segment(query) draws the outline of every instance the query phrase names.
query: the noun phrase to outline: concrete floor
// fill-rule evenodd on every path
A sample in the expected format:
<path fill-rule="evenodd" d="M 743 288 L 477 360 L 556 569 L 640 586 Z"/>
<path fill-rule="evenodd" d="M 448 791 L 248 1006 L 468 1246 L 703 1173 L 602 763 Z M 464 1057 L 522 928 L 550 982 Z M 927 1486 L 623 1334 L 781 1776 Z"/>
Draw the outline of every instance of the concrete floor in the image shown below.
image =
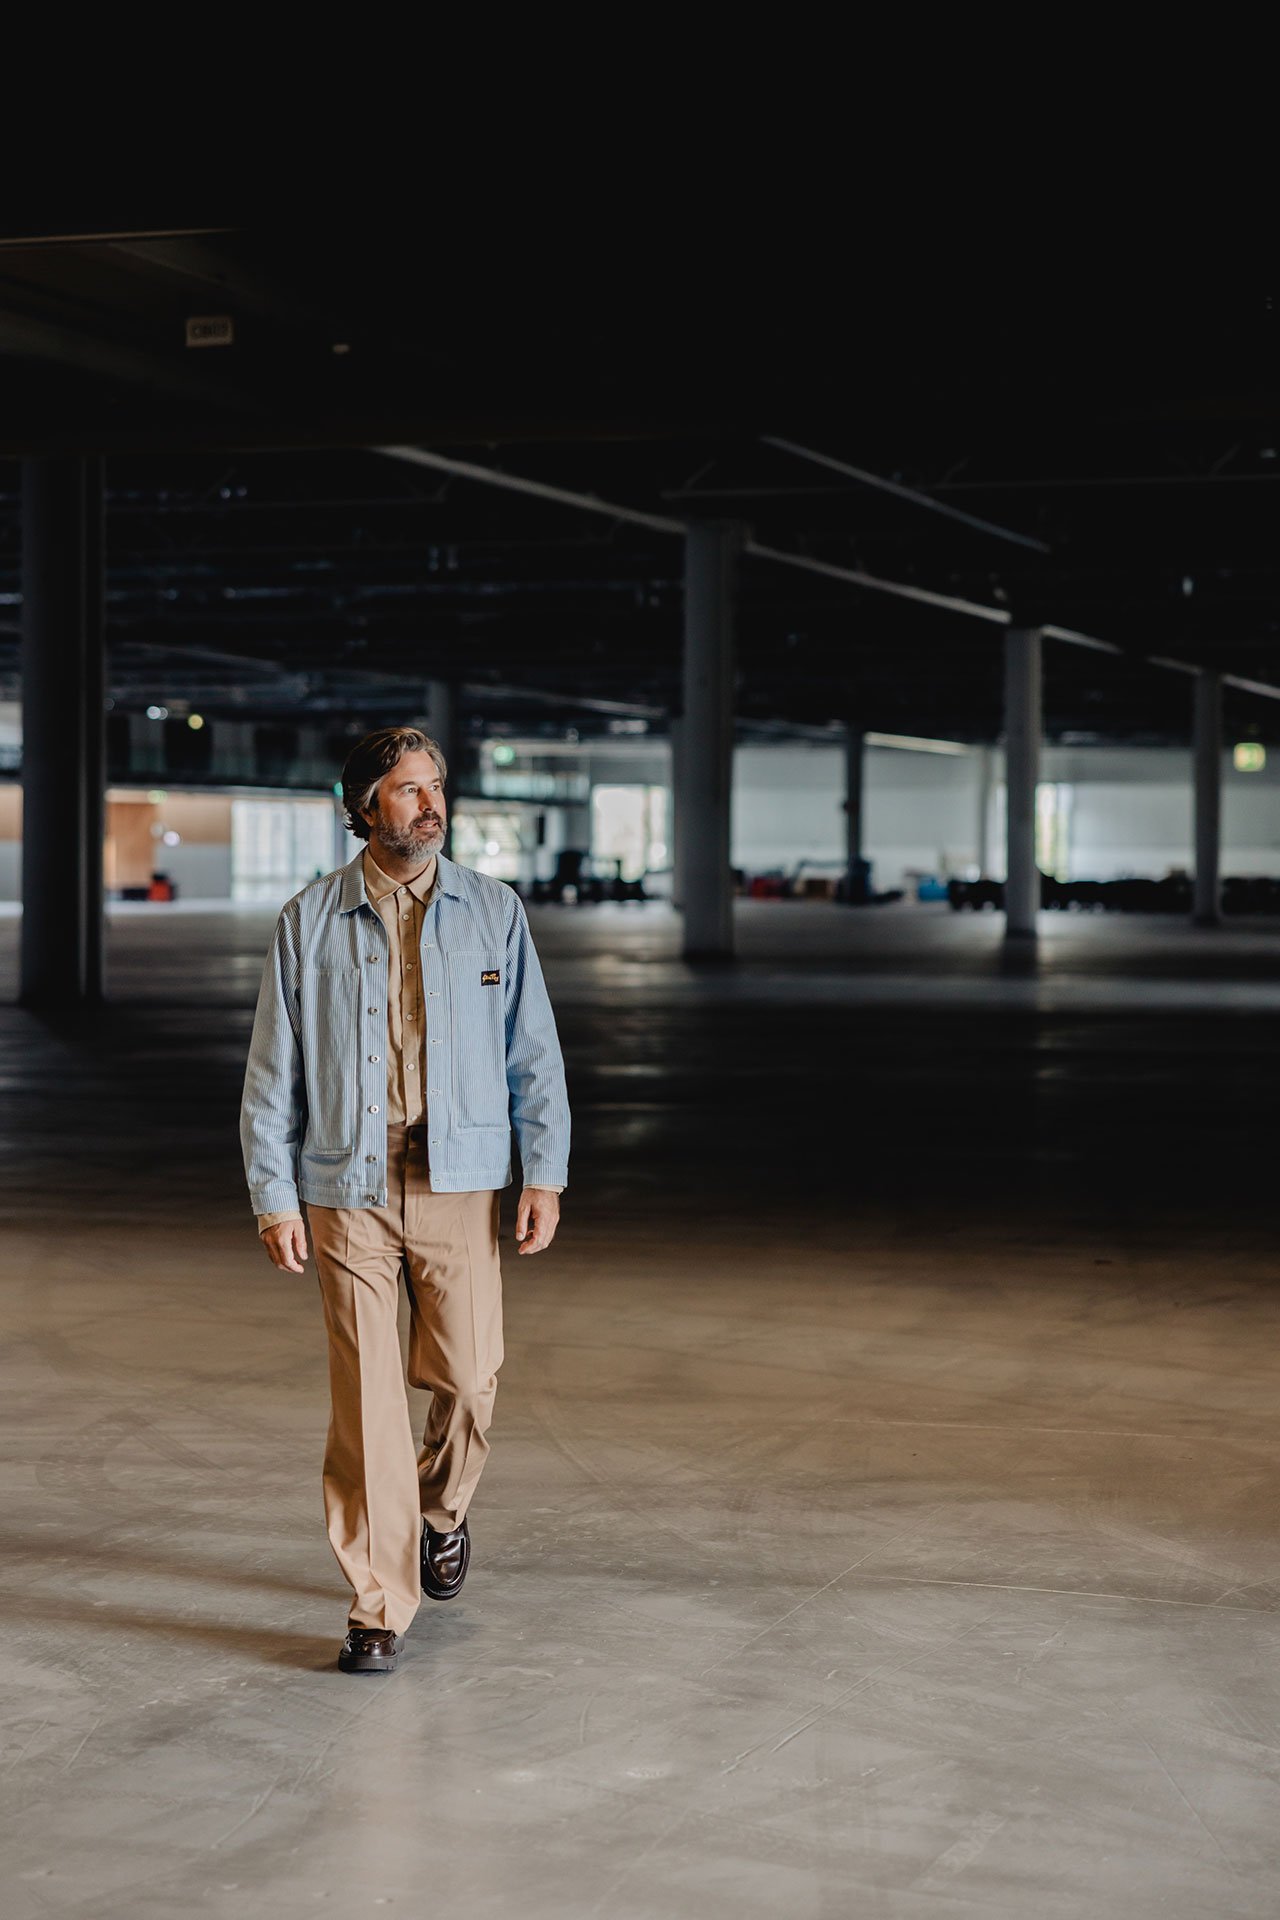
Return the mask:
<path fill-rule="evenodd" d="M 258 1247 L 235 1136 L 240 1077 L 270 913 L 142 906 L 111 910 L 111 1006 L 93 1019 L 48 1020 L 14 1007 L 18 920 L 0 919 L 4 1212 L 3 1913 L 6 1920 L 456 1912 L 521 1920 L 914 1920 L 917 1916 L 1259 1919 L 1280 1912 L 1280 1264 L 1275 1223 L 1280 925 L 1195 934 L 1172 922 L 1050 917 L 1038 971 L 1005 971 L 995 923 L 929 907 L 863 911 L 756 902 L 741 907 L 738 966 L 686 970 L 665 908 L 535 912 L 566 1047 L 578 1136 L 562 1234 L 551 1254 L 507 1264 L 507 1345 L 467 1587 L 456 1603 L 424 1604 L 395 1677 L 343 1677 L 333 1666 L 347 1598 L 322 1530 L 319 1470 L 328 1402 L 316 1283 L 275 1273 Z"/>

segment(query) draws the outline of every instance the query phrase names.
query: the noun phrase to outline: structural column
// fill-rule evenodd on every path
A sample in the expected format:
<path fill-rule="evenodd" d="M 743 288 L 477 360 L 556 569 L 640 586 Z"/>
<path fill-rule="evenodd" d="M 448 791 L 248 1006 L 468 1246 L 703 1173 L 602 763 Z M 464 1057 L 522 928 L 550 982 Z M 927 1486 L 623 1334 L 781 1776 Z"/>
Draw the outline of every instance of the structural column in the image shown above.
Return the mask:
<path fill-rule="evenodd" d="M 868 892 L 863 860 L 863 809 L 865 766 L 865 744 L 862 730 L 848 725 L 845 744 L 846 881 L 845 898 L 852 903 L 864 903 Z"/>
<path fill-rule="evenodd" d="M 1005 636 L 1005 714 L 1007 806 L 1006 939 L 1031 942 L 1036 938 L 1041 879 L 1036 860 L 1036 794 L 1040 759 L 1042 686 L 1042 635 L 1039 627 L 1010 627 Z"/>
<path fill-rule="evenodd" d="M 460 771 L 456 689 L 452 683 L 434 679 L 426 682 L 425 693 L 430 734 L 440 746 L 445 756 L 447 768 L 446 793 L 450 800 L 443 850 L 447 858 L 452 856 L 452 802 L 457 790 Z"/>
<path fill-rule="evenodd" d="M 733 950 L 730 838 L 734 685 L 734 606 L 741 527 L 733 522 L 694 522 L 686 533 L 683 686 L 683 725 L 681 729 L 677 837 L 686 958 L 728 957 Z"/>
<path fill-rule="evenodd" d="M 984 744 L 977 749 L 977 788 L 975 798 L 976 813 L 975 858 L 979 879 L 988 879 L 991 869 L 991 831 L 990 820 L 993 783 L 993 749 Z"/>
<path fill-rule="evenodd" d="M 1216 926 L 1220 921 L 1220 873 L 1222 750 L 1223 727 L 1221 674 L 1203 669 L 1196 674 L 1194 698 L 1193 758 L 1194 762 L 1194 880 L 1193 913 L 1195 925 Z"/>
<path fill-rule="evenodd" d="M 683 835 L 682 827 L 684 802 L 682 783 L 682 752 L 684 729 L 683 715 L 672 714 L 669 721 L 671 793 L 669 836 L 672 868 L 672 906 L 678 910 L 682 910 L 684 897 L 682 863 Z"/>
<path fill-rule="evenodd" d="M 58 457 L 27 458 L 23 465 L 23 609 L 22 632 L 23 773 L 22 911 L 19 1001 L 26 1006 L 59 1007 L 101 1002 L 105 996 L 103 937 L 103 854 L 105 815 L 105 688 L 103 464 L 100 458 Z"/>

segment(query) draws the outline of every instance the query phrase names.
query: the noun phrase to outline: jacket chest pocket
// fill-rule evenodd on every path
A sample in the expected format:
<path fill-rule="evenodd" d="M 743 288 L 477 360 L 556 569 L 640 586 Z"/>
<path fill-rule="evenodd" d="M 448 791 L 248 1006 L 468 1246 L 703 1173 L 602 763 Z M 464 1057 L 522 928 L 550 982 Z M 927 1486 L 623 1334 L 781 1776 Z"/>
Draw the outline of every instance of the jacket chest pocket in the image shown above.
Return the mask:
<path fill-rule="evenodd" d="M 505 1052 L 505 1003 L 501 960 L 486 950 L 449 950 L 445 956 L 448 980 L 454 1126 L 461 1128 L 508 1128 L 509 1115 Z"/>
<path fill-rule="evenodd" d="M 303 1157 L 310 1148 L 319 1153 L 339 1153 L 351 1150 L 355 1135 L 355 1063 L 357 1032 L 356 1002 L 360 985 L 358 969 L 349 962 L 315 967 L 303 989 L 304 1049 L 309 1120 Z"/>

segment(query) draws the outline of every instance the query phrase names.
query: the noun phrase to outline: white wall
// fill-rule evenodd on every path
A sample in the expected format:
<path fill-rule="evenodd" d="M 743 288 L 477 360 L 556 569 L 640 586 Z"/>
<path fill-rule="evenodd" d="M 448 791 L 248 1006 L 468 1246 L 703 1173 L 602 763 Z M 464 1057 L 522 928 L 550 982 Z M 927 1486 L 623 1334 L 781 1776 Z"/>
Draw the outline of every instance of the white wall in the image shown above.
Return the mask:
<path fill-rule="evenodd" d="M 1173 866 L 1191 870 L 1193 805 L 1190 750 L 1048 747 L 1042 757 L 1042 778 L 1070 783 L 1075 790 L 1071 850 L 1071 877 L 1103 879 L 1135 874 L 1159 877 Z M 1238 774 L 1227 752 L 1223 765 L 1222 870 L 1225 875 L 1280 874 L 1280 756 L 1271 755 L 1261 774 Z"/>
<path fill-rule="evenodd" d="M 846 857 L 845 758 L 843 747 L 791 742 L 781 746 L 741 746 L 734 755 L 732 863 L 751 873 L 779 870 L 790 873 L 802 859 L 842 866 Z M 948 863 L 953 871 L 975 860 L 977 836 L 977 757 L 871 748 L 865 752 L 863 844 L 879 889 L 912 884 L 904 878 L 908 870 L 935 872 Z"/>
<path fill-rule="evenodd" d="M 207 900 L 228 899 L 231 893 L 232 871 L 231 849 L 229 844 L 221 842 L 200 843 L 184 841 L 177 846 L 157 845 L 154 861 L 155 870 L 167 873 L 176 885 L 181 900 Z"/>
<path fill-rule="evenodd" d="M 780 869 L 790 872 L 800 860 L 843 861 L 845 848 L 844 757 L 842 749 L 789 743 L 781 746 L 740 746 L 734 751 L 731 863 L 755 874 Z"/>
<path fill-rule="evenodd" d="M 967 869 L 977 858 L 978 755 L 952 755 L 884 748 L 866 750 L 864 776 L 863 851 L 872 864 L 872 881 L 877 890 L 914 887 L 913 873 L 953 874 Z"/>
<path fill-rule="evenodd" d="M 1041 779 L 1073 787 L 1069 877 L 1106 879 L 1135 874 L 1153 877 L 1192 865 L 1192 803 L 1190 750 L 1045 747 Z M 879 889 L 911 885 L 910 870 L 958 872 L 977 859 L 979 759 L 976 753 L 955 756 L 873 747 L 866 752 L 863 842 Z M 779 746 L 742 746 L 735 752 L 732 860 L 749 872 L 792 871 L 800 859 L 843 862 L 845 850 L 843 747 L 790 742 Z M 1280 874 L 1280 755 L 1273 755 L 1262 774 L 1237 774 L 1227 754 L 1223 774 L 1223 874 Z M 1002 754 L 994 755 L 990 845 L 994 878 L 1003 876 Z"/>

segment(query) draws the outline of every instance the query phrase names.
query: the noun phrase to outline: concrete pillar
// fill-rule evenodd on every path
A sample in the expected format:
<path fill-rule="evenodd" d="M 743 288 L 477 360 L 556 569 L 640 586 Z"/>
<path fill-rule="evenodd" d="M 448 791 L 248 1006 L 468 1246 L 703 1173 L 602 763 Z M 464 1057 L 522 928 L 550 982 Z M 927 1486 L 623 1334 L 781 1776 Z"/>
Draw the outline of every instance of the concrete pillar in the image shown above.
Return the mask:
<path fill-rule="evenodd" d="M 977 748 L 977 788 L 975 798 L 976 815 L 975 828 L 975 859 L 979 879 L 987 879 L 991 870 L 991 806 L 994 783 L 993 748 L 985 745 Z"/>
<path fill-rule="evenodd" d="M 1036 937 L 1041 878 L 1036 863 L 1036 792 L 1038 779 L 1042 720 L 1042 635 L 1039 627 L 1010 627 L 1005 637 L 1005 715 L 1007 807 L 1006 940 L 1033 941 Z"/>
<path fill-rule="evenodd" d="M 565 804 L 561 810 L 563 833 L 562 846 L 590 854 L 592 835 L 592 809 L 589 803 L 573 802 Z"/>
<path fill-rule="evenodd" d="M 332 841 L 332 866 L 335 870 L 356 856 L 343 817 L 344 804 L 340 795 L 333 798 Z"/>
<path fill-rule="evenodd" d="M 670 739 L 671 799 L 669 811 L 669 837 L 672 868 L 672 904 L 678 911 L 683 908 L 682 837 L 681 824 L 683 800 L 681 764 L 684 730 L 683 716 L 673 714 L 669 720 Z"/>
<path fill-rule="evenodd" d="M 680 852 L 685 957 L 694 958 L 730 957 L 733 951 L 730 845 L 734 686 L 734 611 L 737 559 L 742 537 L 740 525 L 730 522 L 694 522 L 686 533 L 683 683 L 683 719 L 677 836 Z"/>
<path fill-rule="evenodd" d="M 447 763 L 446 792 L 450 803 L 443 849 L 446 857 L 452 857 L 452 805 L 459 789 L 460 751 L 457 723 L 457 707 L 456 688 L 452 683 L 441 680 L 431 680 L 426 683 L 425 694 L 428 719 L 427 731 L 441 747 Z"/>
<path fill-rule="evenodd" d="M 58 456 L 25 459 L 22 478 L 23 550 L 22 560 L 23 832 L 19 1003 L 34 1007 L 97 1004 L 105 998 L 103 938 L 106 739 L 105 721 L 103 464 L 100 458 Z"/>
<path fill-rule="evenodd" d="M 252 784 L 256 770 L 254 758 L 254 735 L 252 722 L 230 720 L 219 717 L 210 723 L 213 729 L 211 771 L 217 777 L 233 783 Z M 144 721 L 142 725 L 151 726 L 160 724 Z"/>
<path fill-rule="evenodd" d="M 1193 919 L 1197 926 L 1217 926 L 1220 922 L 1220 864 L 1223 731 L 1221 674 L 1203 669 L 1196 674 L 1194 693 L 1193 763 L 1194 771 L 1194 876 Z"/>
<path fill-rule="evenodd" d="M 164 721 L 159 719 L 151 719 L 144 713 L 130 713 L 128 717 L 130 746 L 130 776 L 155 775 L 158 783 L 165 772 Z"/>
<path fill-rule="evenodd" d="M 863 813 L 865 769 L 865 745 L 863 731 L 851 725 L 846 728 L 845 750 L 846 876 L 845 898 L 852 903 L 864 903 L 867 897 L 866 879 L 863 868 Z"/>

